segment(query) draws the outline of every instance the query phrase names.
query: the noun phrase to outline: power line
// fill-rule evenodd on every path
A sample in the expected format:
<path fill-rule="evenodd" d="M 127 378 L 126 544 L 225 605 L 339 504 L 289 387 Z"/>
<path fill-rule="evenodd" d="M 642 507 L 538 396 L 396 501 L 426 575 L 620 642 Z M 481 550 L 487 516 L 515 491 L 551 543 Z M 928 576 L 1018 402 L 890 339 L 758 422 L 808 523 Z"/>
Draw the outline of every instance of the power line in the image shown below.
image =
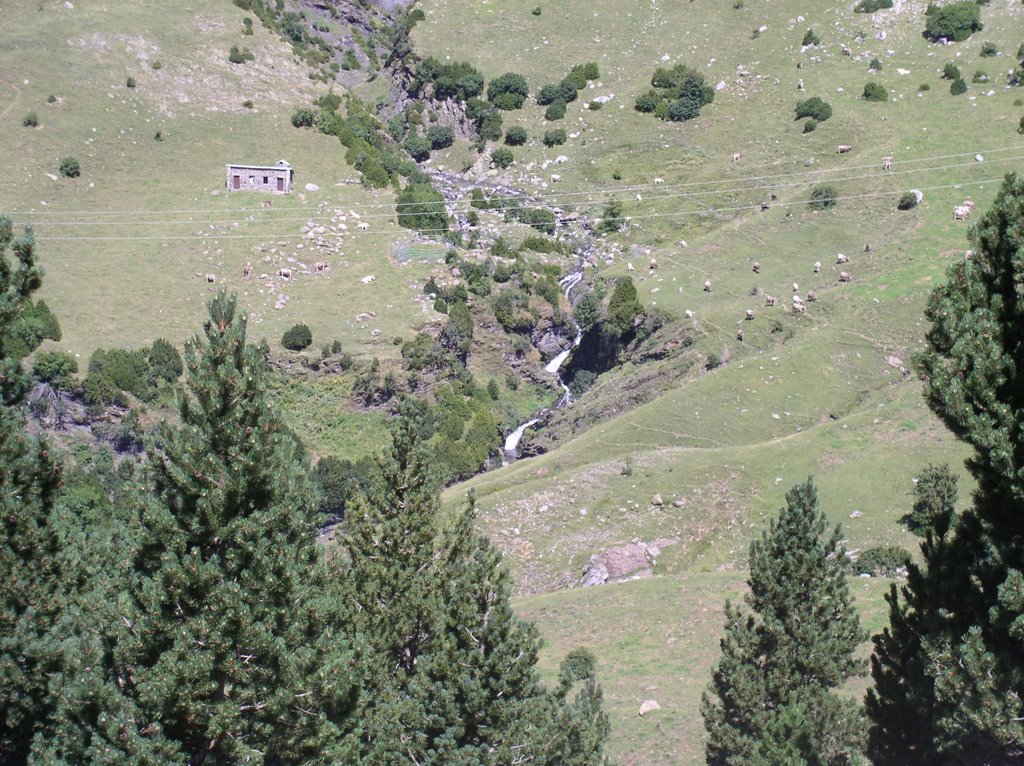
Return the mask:
<path fill-rule="evenodd" d="M 854 171 L 878 167 L 877 163 L 846 167 L 824 168 L 818 169 L 713 180 L 684 182 L 676 184 L 646 184 L 577 191 L 556 192 L 545 190 L 545 199 L 555 199 L 631 193 L 653 190 L 664 192 L 679 189 L 734 182 L 741 183 Z M 6 214 L 19 216 L 130 215 L 142 215 L 154 212 L 170 215 L 221 212 L 250 213 L 281 210 L 288 212 L 308 209 L 298 206 L 284 208 L 236 208 L 213 211 L 209 209 L 155 211 L 151 210 L 67 211 L 38 211 L 34 210 L 12 211 Z M 904 165 L 1013 151 L 1024 151 L 1024 144 L 997 148 L 898 160 L 893 159 L 892 166 Z M 323 201 L 325 205 L 335 204 L 353 210 L 365 210 L 385 208 L 393 208 L 394 203 L 334 203 Z M 502 197 L 504 201 L 529 200 L 539 195 L 522 194 Z M 919 171 L 889 171 L 890 174 Z"/>
<path fill-rule="evenodd" d="M 305 234 L 298 233 L 283 234 L 221 235 L 214 234 L 158 236 L 114 236 L 110 237 L 92 236 L 80 236 L 36 237 L 37 241 L 166 241 L 183 240 L 288 239 L 305 238 Z M 760 204 L 755 204 L 682 211 L 676 211 L 669 213 L 652 213 L 609 219 L 627 221 L 672 217 L 701 216 L 760 209 Z M 923 187 L 919 191 L 933 191 L 1000 182 L 1000 177 Z M 910 190 L 896 190 L 883 192 L 874 192 L 857 195 L 836 196 L 837 201 L 845 201 L 886 197 Z M 806 199 L 797 201 L 773 203 L 775 207 L 785 207 L 808 204 Z M 420 234 L 444 234 L 448 229 L 415 230 Z M 360 235 L 393 235 L 393 231 L 363 231 Z"/>

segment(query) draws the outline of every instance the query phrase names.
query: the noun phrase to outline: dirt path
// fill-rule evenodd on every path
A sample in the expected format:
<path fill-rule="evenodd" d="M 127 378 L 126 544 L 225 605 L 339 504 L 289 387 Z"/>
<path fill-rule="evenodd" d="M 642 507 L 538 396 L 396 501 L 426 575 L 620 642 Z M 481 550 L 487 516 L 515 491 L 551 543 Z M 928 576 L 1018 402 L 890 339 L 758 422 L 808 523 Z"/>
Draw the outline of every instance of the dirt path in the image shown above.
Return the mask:
<path fill-rule="evenodd" d="M 21 90 L 14 84 L 4 79 L 0 78 L 0 83 L 9 87 L 15 91 L 15 97 L 11 103 L 0 113 L 0 119 L 5 118 L 10 111 L 20 102 Z"/>

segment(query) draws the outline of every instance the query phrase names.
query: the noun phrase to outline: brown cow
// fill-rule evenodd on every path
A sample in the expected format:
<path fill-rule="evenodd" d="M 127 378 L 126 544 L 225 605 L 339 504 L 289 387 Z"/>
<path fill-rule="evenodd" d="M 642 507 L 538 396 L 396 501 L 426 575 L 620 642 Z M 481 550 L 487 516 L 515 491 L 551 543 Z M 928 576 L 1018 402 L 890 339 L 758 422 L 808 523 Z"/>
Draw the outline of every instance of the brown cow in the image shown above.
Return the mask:
<path fill-rule="evenodd" d="M 760 263 L 758 261 L 754 261 L 752 267 L 753 272 L 759 274 L 761 269 Z"/>
<path fill-rule="evenodd" d="M 242 275 L 243 279 L 247 280 L 251 277 L 252 267 L 251 261 L 246 263 L 243 269 L 243 273 Z"/>

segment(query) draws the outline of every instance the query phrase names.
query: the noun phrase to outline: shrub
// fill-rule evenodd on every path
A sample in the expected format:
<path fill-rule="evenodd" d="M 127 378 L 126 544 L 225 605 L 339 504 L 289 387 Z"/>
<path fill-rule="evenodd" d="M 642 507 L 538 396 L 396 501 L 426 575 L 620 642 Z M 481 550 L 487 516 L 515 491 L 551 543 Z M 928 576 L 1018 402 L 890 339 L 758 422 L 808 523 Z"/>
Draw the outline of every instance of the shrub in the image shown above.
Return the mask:
<path fill-rule="evenodd" d="M 797 120 L 807 117 L 812 118 L 819 122 L 823 122 L 829 119 L 832 115 L 832 106 L 819 97 L 815 96 L 808 99 L 798 102 L 795 108 L 796 118 Z"/>
<path fill-rule="evenodd" d="M 859 13 L 872 13 L 880 9 L 888 9 L 893 7 L 893 0 L 861 0 L 854 8 L 854 12 Z"/>
<path fill-rule="evenodd" d="M 565 144 L 567 140 L 567 132 L 563 129 L 559 128 L 545 132 L 543 139 L 544 146 L 550 147 Z"/>
<path fill-rule="evenodd" d="M 430 155 L 431 143 L 429 139 L 414 133 L 410 133 L 402 146 L 415 161 L 420 162 L 428 159 Z"/>
<path fill-rule="evenodd" d="M 126 87 L 129 89 L 134 89 L 136 86 L 136 81 L 134 77 L 129 76 L 126 80 Z"/>
<path fill-rule="evenodd" d="M 492 152 L 491 157 L 492 162 L 498 167 L 504 169 L 509 167 L 514 162 L 514 156 L 511 150 L 506 147 L 498 147 Z"/>
<path fill-rule="evenodd" d="M 967 91 L 967 85 L 964 79 L 958 78 L 951 83 L 950 92 L 953 95 L 961 95 Z"/>
<path fill-rule="evenodd" d="M 884 545 L 874 547 L 864 550 L 853 564 L 854 571 L 859 574 L 865 574 L 883 577 L 892 577 L 897 575 L 901 570 L 905 570 L 911 560 L 911 555 L 907 550 L 899 546 Z"/>
<path fill-rule="evenodd" d="M 597 227 L 598 233 L 612 233 L 619 232 L 625 223 L 624 218 L 624 210 L 621 202 L 613 199 L 605 203 L 602 213 L 601 219 Z"/>
<path fill-rule="evenodd" d="M 22 121 L 22 125 L 26 127 L 39 127 L 39 120 L 37 114 L 34 112 L 30 112 L 24 117 Z"/>
<path fill-rule="evenodd" d="M 968 39 L 974 32 L 982 29 L 983 25 L 980 19 L 980 8 L 978 4 L 970 0 L 962 0 L 945 6 L 929 6 L 926 23 L 925 36 L 929 39 L 934 41 L 944 38 L 955 41 L 962 41 Z"/>
<path fill-rule="evenodd" d="M 988 82 L 989 78 L 988 74 L 982 70 L 977 70 L 972 77 L 972 83 L 983 83 Z"/>
<path fill-rule="evenodd" d="M 242 64 L 255 59 L 254 54 L 247 48 L 240 49 L 236 46 L 232 46 L 229 52 L 229 62 L 235 64 Z"/>
<path fill-rule="evenodd" d="M 552 121 L 563 119 L 565 116 L 567 108 L 565 101 L 560 98 L 550 104 L 545 111 L 545 120 Z"/>
<path fill-rule="evenodd" d="M 877 58 L 873 58 L 869 64 L 869 70 L 877 71 L 881 71 L 883 68 L 882 62 Z"/>
<path fill-rule="evenodd" d="M 588 103 L 588 109 L 591 111 L 598 111 L 602 109 L 604 105 L 604 103 L 598 100 L 594 100 Z"/>
<path fill-rule="evenodd" d="M 1021 116 L 1017 131 L 1020 134 L 1024 134 L 1024 116 Z"/>
<path fill-rule="evenodd" d="M 802 132 L 806 134 L 814 131 L 818 126 L 818 121 L 812 118 L 806 121 L 803 125 Z"/>
<path fill-rule="evenodd" d="M 525 78 L 521 75 L 509 72 L 501 75 L 490 82 L 487 88 L 487 99 L 498 108 L 506 111 L 520 108 L 528 95 L 528 87 Z"/>
<path fill-rule="evenodd" d="M 440 232 L 447 230 L 448 222 L 443 195 L 428 182 L 415 182 L 410 184 L 397 195 L 396 206 L 399 225 L 411 229 L 417 229 L 421 231 Z"/>
<path fill-rule="evenodd" d="M 657 68 L 651 78 L 652 90 L 638 98 L 634 108 L 641 112 L 652 111 L 660 120 L 683 121 L 698 117 L 702 107 L 713 102 L 715 92 L 713 87 L 707 84 L 702 73 L 682 64 L 678 64 L 671 69 Z"/>
<path fill-rule="evenodd" d="M 159 337 L 152 345 L 148 353 L 148 359 L 150 375 L 153 379 L 171 382 L 176 381 L 181 375 L 183 371 L 183 363 L 181 355 L 170 342 Z"/>
<path fill-rule="evenodd" d="M 536 16 L 540 16 L 542 14 L 542 10 L 541 7 L 537 6 L 531 11 L 532 15 Z"/>
<path fill-rule="evenodd" d="M 454 130 L 450 127 L 446 126 L 432 125 L 427 131 L 426 137 L 429 142 L 430 149 L 442 149 L 452 146 L 455 140 Z"/>
<path fill-rule="evenodd" d="M 654 90 L 650 90 L 637 98 L 634 106 L 634 110 L 644 113 L 654 112 L 661 98 L 658 92 Z"/>
<path fill-rule="evenodd" d="M 62 351 L 44 351 L 37 354 L 33 363 L 32 374 L 37 380 L 62 386 L 68 382 L 71 376 L 78 372 L 78 365 L 76 359 L 71 353 Z"/>
<path fill-rule="evenodd" d="M 52 104 L 56 102 L 57 101 L 57 97 L 55 95 L 51 94 L 52 95 L 48 95 L 46 100 L 48 104 Z"/>
<path fill-rule="evenodd" d="M 526 129 L 520 126 L 513 126 L 508 128 L 505 135 L 505 143 L 509 146 L 520 146 L 526 143 L 528 136 Z"/>
<path fill-rule="evenodd" d="M 722 365 L 722 360 L 719 354 L 713 352 L 709 352 L 706 358 L 705 365 L 705 369 L 709 371 L 716 369 Z"/>
<path fill-rule="evenodd" d="M 833 207 L 837 204 L 838 198 L 838 191 L 833 187 L 829 185 L 823 185 L 814 188 L 811 193 L 809 202 L 809 206 L 814 210 L 822 210 Z"/>
<path fill-rule="evenodd" d="M 62 176 L 70 178 L 76 178 L 80 176 L 80 165 L 77 159 L 70 157 L 65 157 L 60 160 L 59 167 L 59 171 Z"/>
<path fill-rule="evenodd" d="M 888 100 L 888 94 L 886 88 L 879 83 L 873 81 L 866 83 L 862 96 L 865 100 L 875 102 L 884 102 Z"/>
<path fill-rule="evenodd" d="M 921 83 L 918 88 L 919 92 L 925 92 L 930 90 L 930 84 L 928 83 Z"/>
<path fill-rule="evenodd" d="M 281 345 L 285 348 L 292 351 L 302 351 L 309 347 L 312 343 L 312 333 L 308 326 L 303 323 L 297 323 L 290 328 L 282 335 Z"/>
<path fill-rule="evenodd" d="M 906 192 L 898 199 L 897 208 L 903 211 L 912 209 L 917 206 L 917 196 L 912 192 Z"/>
<path fill-rule="evenodd" d="M 998 53 L 998 47 L 993 42 L 987 41 L 982 44 L 980 54 L 983 57 L 995 57 Z"/>
<path fill-rule="evenodd" d="M 562 91 L 559 85 L 553 84 L 546 84 L 536 93 L 536 100 L 537 104 L 542 106 L 551 104 L 561 97 Z"/>
<path fill-rule="evenodd" d="M 313 109 L 306 107 L 300 107 L 291 115 L 291 123 L 295 128 L 312 127 L 316 119 L 316 113 Z"/>
<path fill-rule="evenodd" d="M 820 44 L 820 39 L 812 29 L 807 29 L 801 44 L 803 46 L 816 46 Z"/>
<path fill-rule="evenodd" d="M 954 80 L 961 79 L 962 75 L 958 67 L 952 62 L 948 62 L 943 69 L 942 75 L 943 79 Z"/>

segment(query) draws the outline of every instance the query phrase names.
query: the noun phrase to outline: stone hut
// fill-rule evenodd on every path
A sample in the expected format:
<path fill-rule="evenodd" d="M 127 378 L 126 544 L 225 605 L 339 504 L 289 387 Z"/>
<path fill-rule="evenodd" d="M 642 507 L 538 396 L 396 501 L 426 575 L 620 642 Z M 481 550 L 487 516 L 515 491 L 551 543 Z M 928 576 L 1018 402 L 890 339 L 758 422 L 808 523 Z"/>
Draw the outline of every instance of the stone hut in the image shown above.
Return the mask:
<path fill-rule="evenodd" d="M 280 160 L 276 164 L 268 166 L 261 165 L 227 164 L 227 190 L 232 191 L 259 191 L 285 194 L 291 192 L 294 179 L 294 171 L 286 160 Z"/>

